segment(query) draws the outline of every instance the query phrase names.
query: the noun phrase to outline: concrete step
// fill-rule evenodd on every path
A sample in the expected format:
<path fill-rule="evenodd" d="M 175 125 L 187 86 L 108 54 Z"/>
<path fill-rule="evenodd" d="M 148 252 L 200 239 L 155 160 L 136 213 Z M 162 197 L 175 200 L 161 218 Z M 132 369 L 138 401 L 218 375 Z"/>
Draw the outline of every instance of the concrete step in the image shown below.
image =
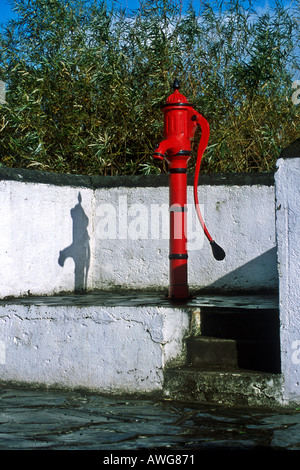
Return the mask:
<path fill-rule="evenodd" d="M 279 316 L 278 305 L 264 302 L 246 306 L 237 300 L 234 304 L 226 305 L 226 303 L 220 304 L 202 305 L 200 312 L 200 326 L 195 336 L 187 339 L 187 363 L 200 369 L 208 367 L 218 367 L 222 369 L 231 368 L 240 368 L 280 374 L 281 367 L 280 363 Z"/>
<path fill-rule="evenodd" d="M 268 380 L 257 372 L 241 370 L 241 343 L 248 341 L 277 341 L 278 297 L 238 296 L 196 296 L 184 302 L 175 302 L 155 292 L 106 292 L 102 291 L 80 295 L 30 296 L 0 300 L 0 382 L 55 387 L 88 389 L 107 394 L 159 394 L 185 400 L 237 403 L 255 402 L 255 393 L 259 401 L 266 392 L 274 402 L 282 387 L 278 381 L 280 376 Z M 182 346 L 188 335 L 201 336 L 203 340 L 197 340 L 201 347 L 212 348 L 208 357 L 215 357 L 213 367 L 210 359 L 204 364 L 193 367 L 173 368 L 186 363 L 186 348 Z M 267 356 L 266 348 L 261 354 L 256 343 L 255 354 L 260 359 Z M 205 337 L 215 338 L 210 345 Z M 269 349 L 268 354 L 272 355 L 274 350 Z M 255 355 L 246 353 L 245 358 Z M 249 366 L 253 367 L 253 360 Z"/>
<path fill-rule="evenodd" d="M 182 367 L 184 368 L 169 369 L 164 371 L 164 397 L 168 399 L 177 400 L 183 402 L 187 402 L 243 406 L 268 407 L 273 407 L 277 406 L 281 399 L 282 376 L 279 374 L 274 374 L 254 371 L 236 370 L 209 369 L 205 370 L 198 370 L 192 367 Z"/>
<path fill-rule="evenodd" d="M 237 341 L 228 339 L 199 336 L 188 338 L 187 343 L 187 363 L 194 367 L 203 369 L 207 367 L 234 368 L 238 368 L 238 358 L 236 342 Z"/>
<path fill-rule="evenodd" d="M 280 349 L 278 340 L 236 340 L 220 338 L 198 336 L 196 337 L 190 337 L 187 341 L 187 364 L 198 369 L 212 368 L 215 367 L 222 369 L 231 368 L 239 369 L 238 368 L 276 373 L 280 373 Z"/>
<path fill-rule="evenodd" d="M 258 304 L 245 306 L 237 301 L 233 305 L 220 304 L 202 305 L 200 309 L 200 319 L 197 333 L 187 339 L 187 361 L 185 366 L 177 368 L 171 368 L 164 371 L 164 393 L 167 398 L 181 401 L 244 406 L 261 406 L 265 407 L 274 406 L 280 401 L 280 393 L 282 377 L 280 371 L 279 312 L 277 305 Z"/>

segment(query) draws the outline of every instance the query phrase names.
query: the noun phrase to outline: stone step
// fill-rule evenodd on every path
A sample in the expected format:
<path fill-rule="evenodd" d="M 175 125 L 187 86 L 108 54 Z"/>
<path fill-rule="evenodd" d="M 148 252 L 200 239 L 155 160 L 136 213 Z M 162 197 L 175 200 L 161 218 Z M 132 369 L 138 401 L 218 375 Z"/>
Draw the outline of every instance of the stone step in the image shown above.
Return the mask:
<path fill-rule="evenodd" d="M 272 340 L 236 340 L 220 338 L 198 336 L 196 337 L 190 337 L 187 341 L 187 363 L 195 368 L 202 369 L 216 367 L 221 369 L 232 368 L 236 368 L 248 369 L 267 372 L 280 373 L 280 350 L 279 343 L 276 339 Z"/>
<path fill-rule="evenodd" d="M 281 396 L 282 378 L 280 374 L 274 374 L 254 371 L 234 370 L 227 370 L 227 371 L 215 369 L 200 370 L 190 367 L 182 367 L 184 368 L 168 369 L 164 371 L 164 397 L 167 399 L 177 400 L 182 402 L 186 402 L 243 406 L 268 407 L 277 407 L 281 400 Z"/>
<path fill-rule="evenodd" d="M 196 337 L 192 337 L 187 339 L 187 363 L 192 366 L 197 368 L 214 367 L 227 368 L 225 367 L 238 368 L 238 358 L 236 342 L 237 341 L 228 339 L 198 336 Z"/>
<path fill-rule="evenodd" d="M 33 384 L 50 387 L 93 389 L 106 394 L 143 393 L 164 393 L 166 384 L 166 396 L 202 401 L 211 400 L 216 403 L 220 401 L 245 402 L 257 393 L 260 399 L 260 390 L 266 382 L 261 385 L 259 375 L 254 385 L 250 380 L 250 371 L 241 375 L 239 345 L 241 341 L 253 340 L 253 332 L 263 340 L 273 340 L 276 330 L 272 325 L 278 314 L 278 297 L 236 296 L 195 296 L 185 302 L 176 302 L 152 292 L 108 292 L 100 291 L 82 295 L 28 296 L 20 298 L 1 299 L 0 304 L 1 336 L 0 341 L 0 382 L 11 382 L 28 385 Z M 185 339 L 190 334 L 217 338 L 232 351 L 235 341 L 237 352 L 237 363 L 218 364 L 175 370 L 170 369 L 186 362 L 186 348 L 182 347 Z M 275 399 L 283 386 L 269 387 L 270 400 Z M 260 335 L 259 319 L 264 319 L 262 323 L 267 334 Z M 236 393 L 233 392 L 235 381 L 239 382 Z"/>

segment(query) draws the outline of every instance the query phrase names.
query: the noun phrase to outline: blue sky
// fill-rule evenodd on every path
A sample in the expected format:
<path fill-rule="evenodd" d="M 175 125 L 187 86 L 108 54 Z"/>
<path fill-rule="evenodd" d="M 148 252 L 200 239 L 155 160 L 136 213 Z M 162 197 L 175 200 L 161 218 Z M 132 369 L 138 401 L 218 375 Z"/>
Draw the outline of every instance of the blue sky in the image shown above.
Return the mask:
<path fill-rule="evenodd" d="M 4 23 L 13 16 L 12 9 L 9 0 L 0 0 L 0 23 Z M 255 0 L 254 5 L 257 10 L 261 9 L 266 10 L 275 3 L 274 0 Z M 134 9 L 138 8 L 139 4 L 139 0 L 118 0 L 121 5 L 130 9 Z M 195 9 L 197 9 L 197 5 L 199 5 L 200 1 L 196 0 L 194 2 Z M 184 1 L 184 4 L 188 4 L 188 1 Z M 288 1 L 282 2 L 288 4 Z"/>
<path fill-rule="evenodd" d="M 1 4 L 0 11 L 0 23 L 3 23 L 12 16 L 12 13 L 11 8 L 7 1 L 8 0 L 0 0 L 0 6 Z"/>

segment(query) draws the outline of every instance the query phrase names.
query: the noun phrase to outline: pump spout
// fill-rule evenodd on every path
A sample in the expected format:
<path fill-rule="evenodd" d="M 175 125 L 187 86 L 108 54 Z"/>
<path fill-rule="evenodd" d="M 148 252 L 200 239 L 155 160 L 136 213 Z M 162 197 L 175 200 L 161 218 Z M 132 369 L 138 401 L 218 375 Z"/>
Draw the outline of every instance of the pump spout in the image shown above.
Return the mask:
<path fill-rule="evenodd" d="M 155 149 L 153 157 L 162 160 L 166 154 L 167 153 L 174 155 L 174 154 L 178 153 L 181 149 L 181 143 L 180 139 L 174 136 L 172 136 L 162 141 L 156 149 Z"/>
<path fill-rule="evenodd" d="M 155 149 L 153 157 L 157 159 L 163 160 L 166 153 L 168 149 L 167 140 L 165 140 L 161 142 L 157 148 L 158 149 Z"/>

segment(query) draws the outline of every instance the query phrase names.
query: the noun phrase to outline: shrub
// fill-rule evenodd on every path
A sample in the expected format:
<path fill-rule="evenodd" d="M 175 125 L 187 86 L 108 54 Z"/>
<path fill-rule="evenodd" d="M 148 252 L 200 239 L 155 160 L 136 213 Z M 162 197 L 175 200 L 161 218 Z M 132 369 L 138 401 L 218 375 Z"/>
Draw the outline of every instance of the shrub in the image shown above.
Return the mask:
<path fill-rule="evenodd" d="M 0 39 L 0 77 L 7 85 L 6 104 L 0 107 L 0 152 L 2 165 L 38 169 L 55 172 L 108 175 L 165 172 L 165 163 L 154 163 L 152 157 L 153 149 L 163 137 L 163 119 L 160 106 L 171 92 L 171 85 L 175 77 L 180 80 L 182 92 L 209 121 L 211 129 L 209 145 L 201 169 L 206 172 L 233 172 L 272 171 L 281 149 L 299 137 L 299 107 L 292 102 L 292 83 L 299 66 L 297 55 L 299 32 L 299 11 L 285 8 L 279 3 L 270 13 L 258 14 L 251 5 L 245 8 L 240 0 L 202 4 L 198 13 L 191 6 L 186 12 L 172 0 L 144 1 L 138 10 L 129 14 L 115 5 L 109 9 L 105 3 L 78 0 L 14 0 L 13 4 L 17 17 L 2 28 Z M 195 149 L 201 134 L 197 132 L 194 145 Z M 192 171 L 195 161 L 194 156 L 189 167 Z"/>

